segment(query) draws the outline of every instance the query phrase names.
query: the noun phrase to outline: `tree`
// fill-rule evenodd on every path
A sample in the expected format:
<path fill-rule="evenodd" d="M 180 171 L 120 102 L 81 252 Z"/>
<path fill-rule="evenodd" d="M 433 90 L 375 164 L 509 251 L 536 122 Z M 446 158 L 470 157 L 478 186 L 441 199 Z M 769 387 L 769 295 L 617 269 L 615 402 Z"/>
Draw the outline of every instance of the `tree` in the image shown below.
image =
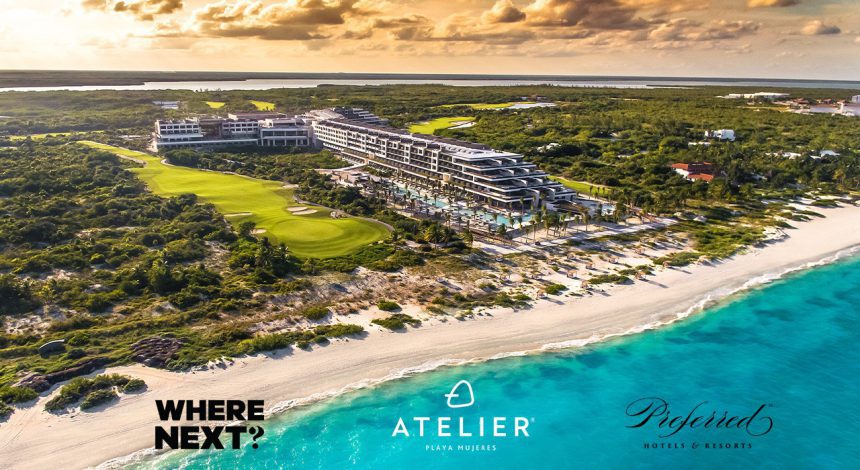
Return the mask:
<path fill-rule="evenodd" d="M 468 247 L 472 248 L 474 241 L 474 237 L 471 231 L 467 228 L 462 234 L 463 240 L 466 244 Z"/>
<path fill-rule="evenodd" d="M 507 228 L 505 224 L 503 223 L 501 223 L 498 228 L 497 230 L 497 234 L 503 237 L 505 237 L 507 232 Z"/>
<path fill-rule="evenodd" d="M 240 237 L 248 239 L 253 238 L 253 232 L 256 226 L 255 222 L 251 221 L 244 221 L 239 224 L 238 231 Z"/>

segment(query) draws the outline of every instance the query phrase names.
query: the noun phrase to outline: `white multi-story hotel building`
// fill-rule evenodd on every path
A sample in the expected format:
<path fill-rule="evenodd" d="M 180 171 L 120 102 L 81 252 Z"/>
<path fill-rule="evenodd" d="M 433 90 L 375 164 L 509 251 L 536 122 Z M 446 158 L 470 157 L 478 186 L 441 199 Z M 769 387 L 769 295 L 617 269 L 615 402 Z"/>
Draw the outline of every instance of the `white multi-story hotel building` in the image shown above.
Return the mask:
<path fill-rule="evenodd" d="M 185 148 L 199 149 L 216 147 L 253 145 L 262 146 L 312 146 L 312 130 L 310 124 L 300 117 L 290 117 L 276 113 L 249 113 L 245 114 L 231 114 L 226 118 L 194 118 L 179 120 L 156 120 L 153 143 L 153 148 L 157 151 Z"/>
<path fill-rule="evenodd" d="M 576 193 L 560 184 L 549 180 L 546 173 L 538 169 L 535 164 L 524 162 L 522 155 L 494 150 L 488 146 L 435 136 L 411 133 L 398 129 L 344 119 L 327 119 L 313 122 L 315 139 L 325 148 L 337 152 L 349 161 L 392 170 L 398 173 L 435 182 L 440 181 L 470 193 L 477 200 L 491 205 L 515 209 L 534 207 L 541 202 L 571 201 Z"/>
<path fill-rule="evenodd" d="M 291 117 L 275 113 L 230 114 L 227 118 L 197 118 L 174 121 L 157 121 L 153 145 L 157 151 L 184 148 L 199 149 L 235 145 L 282 146 L 318 146 L 334 151 L 347 161 L 395 171 L 399 174 L 424 180 L 429 184 L 451 185 L 472 195 L 478 201 L 511 209 L 529 209 L 544 203 L 555 203 L 574 200 L 576 192 L 548 179 L 548 175 L 531 163 L 525 162 L 520 154 L 498 151 L 484 145 L 429 135 L 417 134 L 386 126 L 387 121 L 359 108 L 332 108 L 311 111 L 304 115 Z"/>

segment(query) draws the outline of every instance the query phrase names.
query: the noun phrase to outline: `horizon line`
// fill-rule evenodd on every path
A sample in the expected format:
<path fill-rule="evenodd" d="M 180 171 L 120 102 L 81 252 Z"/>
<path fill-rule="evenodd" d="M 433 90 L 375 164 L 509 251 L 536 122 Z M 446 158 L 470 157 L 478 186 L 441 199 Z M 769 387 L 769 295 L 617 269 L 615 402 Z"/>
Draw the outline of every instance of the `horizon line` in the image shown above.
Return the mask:
<path fill-rule="evenodd" d="M 815 82 L 860 83 L 858 79 L 789 78 L 775 77 L 697 76 L 648 75 L 542 74 L 509 74 L 439 73 L 405 72 L 278 72 L 266 71 L 228 71 L 206 70 L 144 70 L 122 69 L 0 69 L 0 74 L 35 73 L 90 73 L 99 72 L 103 73 L 144 74 L 186 74 L 248 76 L 262 76 L 292 78 L 300 77 L 309 78 L 329 78 L 337 76 L 350 77 L 394 77 L 402 79 L 432 77 L 467 80 L 493 79 L 498 80 L 547 79 L 562 81 L 580 81 L 594 79 L 609 79 L 626 81 L 647 80 L 657 80 L 678 81 L 682 80 L 699 81 L 719 80 L 724 81 L 758 81 Z"/>

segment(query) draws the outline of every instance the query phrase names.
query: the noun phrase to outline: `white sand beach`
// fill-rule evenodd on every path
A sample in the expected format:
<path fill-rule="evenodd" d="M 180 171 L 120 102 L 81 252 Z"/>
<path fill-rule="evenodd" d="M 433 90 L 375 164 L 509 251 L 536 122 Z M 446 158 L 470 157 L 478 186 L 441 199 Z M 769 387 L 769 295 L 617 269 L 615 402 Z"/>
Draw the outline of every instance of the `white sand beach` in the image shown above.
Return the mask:
<path fill-rule="evenodd" d="M 227 368 L 199 372 L 177 373 L 140 366 L 109 368 L 108 372 L 126 373 L 144 379 L 150 388 L 143 394 L 127 396 L 104 411 L 57 416 L 43 411 L 46 396 L 30 407 L 16 410 L 7 423 L 0 424 L 0 468 L 78 468 L 96 465 L 153 446 L 153 429 L 158 423 L 154 399 L 264 399 L 268 408 L 285 401 L 332 394 L 442 364 L 496 357 L 507 353 L 548 349 L 547 345 L 574 346 L 611 335 L 639 332 L 677 319 L 709 299 L 722 297 L 750 285 L 750 280 L 769 278 L 790 269 L 801 268 L 847 249 L 860 246 L 860 207 L 816 209 L 827 217 L 806 222 L 792 222 L 798 229 L 788 230 L 789 238 L 718 263 L 661 270 L 646 280 L 613 288 L 609 296 L 598 295 L 574 300 L 539 301 L 533 308 L 516 312 L 499 310 L 489 316 L 467 321 L 452 321 L 411 329 L 408 333 L 372 332 L 364 338 L 338 341 L 310 352 L 294 349 L 267 357 L 261 356 L 240 358 Z"/>

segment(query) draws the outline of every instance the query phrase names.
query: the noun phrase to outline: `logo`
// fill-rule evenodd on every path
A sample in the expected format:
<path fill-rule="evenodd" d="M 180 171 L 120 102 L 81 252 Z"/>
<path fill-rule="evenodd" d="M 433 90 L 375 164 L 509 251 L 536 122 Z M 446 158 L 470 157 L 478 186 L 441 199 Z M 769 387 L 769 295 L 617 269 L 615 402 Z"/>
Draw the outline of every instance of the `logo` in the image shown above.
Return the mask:
<path fill-rule="evenodd" d="M 392 438 L 427 439 L 452 438 L 472 439 L 489 438 L 530 438 L 529 426 L 534 420 L 521 416 L 486 416 L 469 413 L 468 415 L 448 416 L 415 416 L 408 418 L 399 417 L 391 434 Z M 460 380 L 451 389 L 449 393 L 441 395 L 445 397 L 448 409 L 459 411 L 476 404 L 474 391 L 470 381 Z M 426 450 L 495 450 L 495 444 L 472 443 L 458 444 L 446 440 L 435 443 L 424 441 Z"/>
<path fill-rule="evenodd" d="M 474 404 L 474 393 L 471 384 L 465 380 L 460 380 L 445 397 L 448 399 L 447 404 L 451 408 L 463 408 L 468 407 Z M 460 387 L 464 387 L 468 392 L 469 402 L 461 403 L 455 403 L 453 402 L 455 398 L 459 398 L 461 395 L 457 392 Z"/>
<path fill-rule="evenodd" d="M 747 409 L 745 413 L 734 413 L 724 409 L 711 407 L 708 401 L 702 401 L 691 408 L 676 412 L 667 400 L 659 397 L 646 397 L 631 401 L 624 412 L 633 420 L 626 428 L 652 429 L 658 439 L 642 443 L 645 449 L 752 449 L 752 439 L 766 435 L 773 429 L 774 421 L 767 411 L 773 405 L 763 404 Z M 720 433 L 720 437 L 713 437 L 702 434 L 703 430 Z M 691 432 L 698 429 L 698 433 Z"/>

